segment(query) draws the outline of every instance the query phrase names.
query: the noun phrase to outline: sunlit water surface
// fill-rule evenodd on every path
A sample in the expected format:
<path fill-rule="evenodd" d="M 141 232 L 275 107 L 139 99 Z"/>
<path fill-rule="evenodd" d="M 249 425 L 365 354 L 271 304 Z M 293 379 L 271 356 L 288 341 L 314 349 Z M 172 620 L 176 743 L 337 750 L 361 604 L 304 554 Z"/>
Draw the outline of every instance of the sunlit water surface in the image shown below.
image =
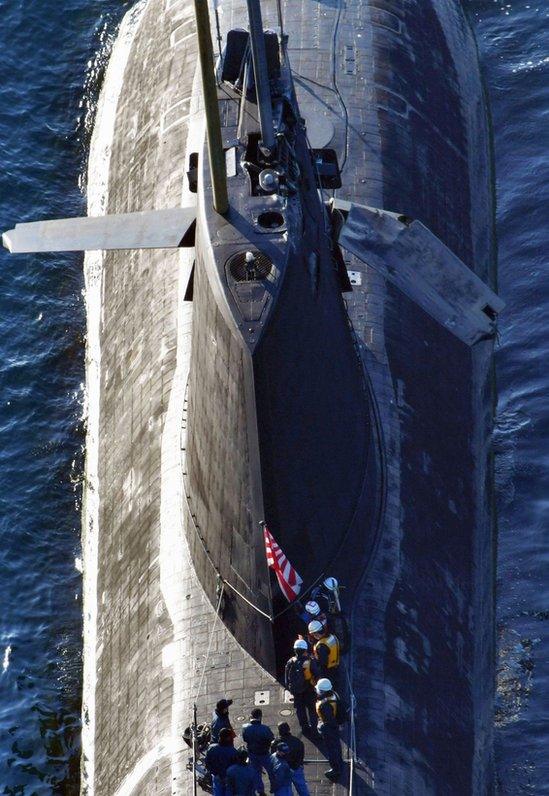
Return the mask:
<path fill-rule="evenodd" d="M 81 657 L 80 499 L 82 471 L 85 323 L 81 256 L 10 256 L 2 251 L 0 263 L 0 794 L 78 793 Z M 82 185 L 93 111 L 109 46 L 126 3 L 95 0 L 4 0 L 0 5 L 0 229 L 5 230 L 19 220 L 85 213 Z"/>

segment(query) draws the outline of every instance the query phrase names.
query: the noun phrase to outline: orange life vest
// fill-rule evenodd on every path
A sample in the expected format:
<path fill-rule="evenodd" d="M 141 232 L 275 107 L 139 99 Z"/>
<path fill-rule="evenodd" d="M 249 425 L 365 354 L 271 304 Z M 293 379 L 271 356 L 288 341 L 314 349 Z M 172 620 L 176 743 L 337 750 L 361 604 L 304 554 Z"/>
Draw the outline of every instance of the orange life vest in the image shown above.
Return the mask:
<path fill-rule="evenodd" d="M 336 636 L 332 634 L 330 634 L 323 637 L 315 644 L 314 650 L 317 654 L 318 647 L 321 645 L 327 646 L 329 652 L 327 666 L 328 669 L 338 667 L 340 662 L 340 647 L 339 642 Z"/>
<path fill-rule="evenodd" d="M 319 719 L 323 720 L 321 713 L 321 706 L 328 704 L 332 710 L 334 719 L 337 720 L 338 716 L 338 706 L 339 704 L 338 699 L 335 693 L 333 693 L 329 696 L 325 697 L 316 701 L 316 709 L 317 715 Z"/>
<path fill-rule="evenodd" d="M 311 661 L 308 656 L 303 662 L 303 669 L 305 680 L 310 683 L 314 686 L 316 681 L 311 670 Z"/>

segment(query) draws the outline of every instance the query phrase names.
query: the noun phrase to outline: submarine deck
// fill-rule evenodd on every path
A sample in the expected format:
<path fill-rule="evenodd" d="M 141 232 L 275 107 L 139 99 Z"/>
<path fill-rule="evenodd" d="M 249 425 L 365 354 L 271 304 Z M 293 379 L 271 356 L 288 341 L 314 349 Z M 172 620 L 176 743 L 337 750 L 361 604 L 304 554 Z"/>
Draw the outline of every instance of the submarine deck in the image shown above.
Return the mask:
<path fill-rule="evenodd" d="M 86 655 L 83 793 L 104 795 L 191 793 L 188 750 L 181 738 L 196 699 L 203 722 L 221 697 L 233 698 L 231 713 L 236 729 L 263 691 L 265 719 L 271 726 L 293 714 L 280 685 L 264 673 L 226 632 L 200 588 L 187 556 L 183 522 L 190 522 L 183 488 L 185 392 L 189 367 L 192 305 L 184 299 L 192 258 L 187 252 L 110 253 L 86 260 L 90 337 L 100 348 L 100 358 L 88 364 L 88 384 L 100 378 L 97 424 L 87 432 L 96 438 L 98 467 L 88 453 L 84 552 L 86 628 L 97 641 Z M 346 303 L 367 366 L 383 432 L 386 497 L 379 544 L 364 574 L 363 588 L 352 609 L 354 647 L 348 662 L 356 695 L 359 769 L 356 792 L 367 789 L 371 769 L 377 793 L 480 793 L 489 775 L 490 719 L 485 706 L 470 720 L 472 705 L 490 686 L 492 556 L 489 509 L 490 342 L 470 352 L 355 258 L 346 258 L 356 286 Z M 429 153 L 424 129 L 415 131 L 424 148 L 412 149 L 402 137 L 410 117 L 421 127 L 422 113 L 414 113 L 405 85 L 387 87 L 389 64 L 374 70 L 373 51 L 377 36 L 401 35 L 408 48 L 414 24 L 396 2 L 343 4 L 303 1 L 283 4 L 293 67 L 305 118 L 321 112 L 345 167 L 343 198 L 417 215 L 488 279 L 491 198 L 486 174 L 487 132 L 479 112 L 460 126 L 461 140 L 449 140 L 443 130 Z M 151 0 L 138 4 L 122 33 L 122 75 L 106 74 L 115 114 L 103 208 L 113 212 L 165 207 L 194 200 L 185 189 L 184 151 L 200 141 L 201 116 L 196 91 L 196 46 L 191 5 L 181 0 Z M 452 25 L 467 60 L 475 50 L 454 11 L 444 7 L 446 29 L 441 33 L 433 13 L 428 19 L 441 40 L 438 56 L 444 63 Z M 306 768 L 313 794 L 348 789 L 322 780 L 323 762 Z M 242 24 L 244 3 L 227 8 L 224 25 Z M 461 205 L 443 203 L 467 172 L 472 184 L 460 184 Z M 101 178 L 92 154 L 89 187 L 101 191 Z M 385 124 L 396 134 L 392 148 L 380 133 Z M 335 63 L 338 86 L 323 83 Z M 420 173 L 419 183 L 402 184 L 405 173 Z M 438 731 L 442 741 L 434 752 L 427 739 Z M 441 600 L 430 615 L 425 611 L 435 592 Z M 481 101 L 474 95 L 457 103 L 466 117 L 467 100 Z M 274 19 L 274 4 L 268 2 L 265 22 Z M 451 679 L 457 684 L 452 697 L 444 690 Z M 307 757 L 319 761 L 318 749 L 308 748 Z M 447 90 L 457 92 L 453 73 Z M 441 156 L 445 169 L 432 171 Z M 420 705 L 409 689 L 419 688 Z"/>

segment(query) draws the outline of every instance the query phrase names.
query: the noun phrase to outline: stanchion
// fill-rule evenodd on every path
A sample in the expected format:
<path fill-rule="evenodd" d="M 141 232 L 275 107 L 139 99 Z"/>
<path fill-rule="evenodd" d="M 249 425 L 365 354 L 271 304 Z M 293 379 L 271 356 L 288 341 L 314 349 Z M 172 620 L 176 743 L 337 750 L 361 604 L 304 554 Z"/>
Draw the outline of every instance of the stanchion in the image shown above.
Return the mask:
<path fill-rule="evenodd" d="M 193 796 L 197 796 L 197 708 L 196 703 L 193 706 L 193 721 L 191 731 L 192 729 L 192 739 L 193 761 Z"/>

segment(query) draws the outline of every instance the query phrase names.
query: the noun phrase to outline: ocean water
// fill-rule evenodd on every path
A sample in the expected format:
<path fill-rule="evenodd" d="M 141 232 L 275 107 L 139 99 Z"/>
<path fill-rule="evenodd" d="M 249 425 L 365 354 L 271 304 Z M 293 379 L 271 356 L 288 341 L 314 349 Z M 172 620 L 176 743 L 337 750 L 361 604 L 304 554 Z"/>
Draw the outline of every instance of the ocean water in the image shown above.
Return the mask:
<path fill-rule="evenodd" d="M 549 267 L 549 4 L 545 2 L 469 2 L 492 104 L 497 182 L 500 293 L 508 304 L 501 320 L 497 362 L 499 401 L 496 431 L 496 468 L 499 518 L 498 593 L 498 695 L 496 707 L 496 761 L 502 794 L 549 794 L 549 505 Z"/>
<path fill-rule="evenodd" d="M 82 472 L 85 318 L 83 300 L 82 257 L 69 255 L 19 256 L 11 258 L 3 250 L 0 256 L 0 794 L 78 793 L 81 660 L 80 496 Z M 93 109 L 109 44 L 127 3 L 96 0 L 4 0 L 0 7 L 0 229 L 5 230 L 19 220 L 85 213 L 82 184 Z"/>
<path fill-rule="evenodd" d="M 74 794 L 78 792 L 81 653 L 80 505 L 84 436 L 84 318 L 82 260 L 78 255 L 9 256 L 1 251 L 0 264 L 0 794 Z M 466 4 L 477 32 L 493 113 L 497 175 L 500 292 L 508 303 L 502 320 L 497 362 L 500 395 L 496 435 L 499 520 L 498 629 L 499 646 L 496 757 L 502 794 L 549 793 L 549 762 L 543 746 L 548 746 L 549 664 L 547 553 L 549 422 L 545 396 L 549 379 L 549 285 L 544 269 L 549 232 L 546 221 L 549 187 L 547 158 L 549 102 L 549 8 L 546 2 L 470 2 Z M 0 229 L 7 229 L 20 220 L 85 213 L 83 177 L 93 114 L 108 52 L 127 3 L 113 0 L 4 0 L 0 5 Z"/>

